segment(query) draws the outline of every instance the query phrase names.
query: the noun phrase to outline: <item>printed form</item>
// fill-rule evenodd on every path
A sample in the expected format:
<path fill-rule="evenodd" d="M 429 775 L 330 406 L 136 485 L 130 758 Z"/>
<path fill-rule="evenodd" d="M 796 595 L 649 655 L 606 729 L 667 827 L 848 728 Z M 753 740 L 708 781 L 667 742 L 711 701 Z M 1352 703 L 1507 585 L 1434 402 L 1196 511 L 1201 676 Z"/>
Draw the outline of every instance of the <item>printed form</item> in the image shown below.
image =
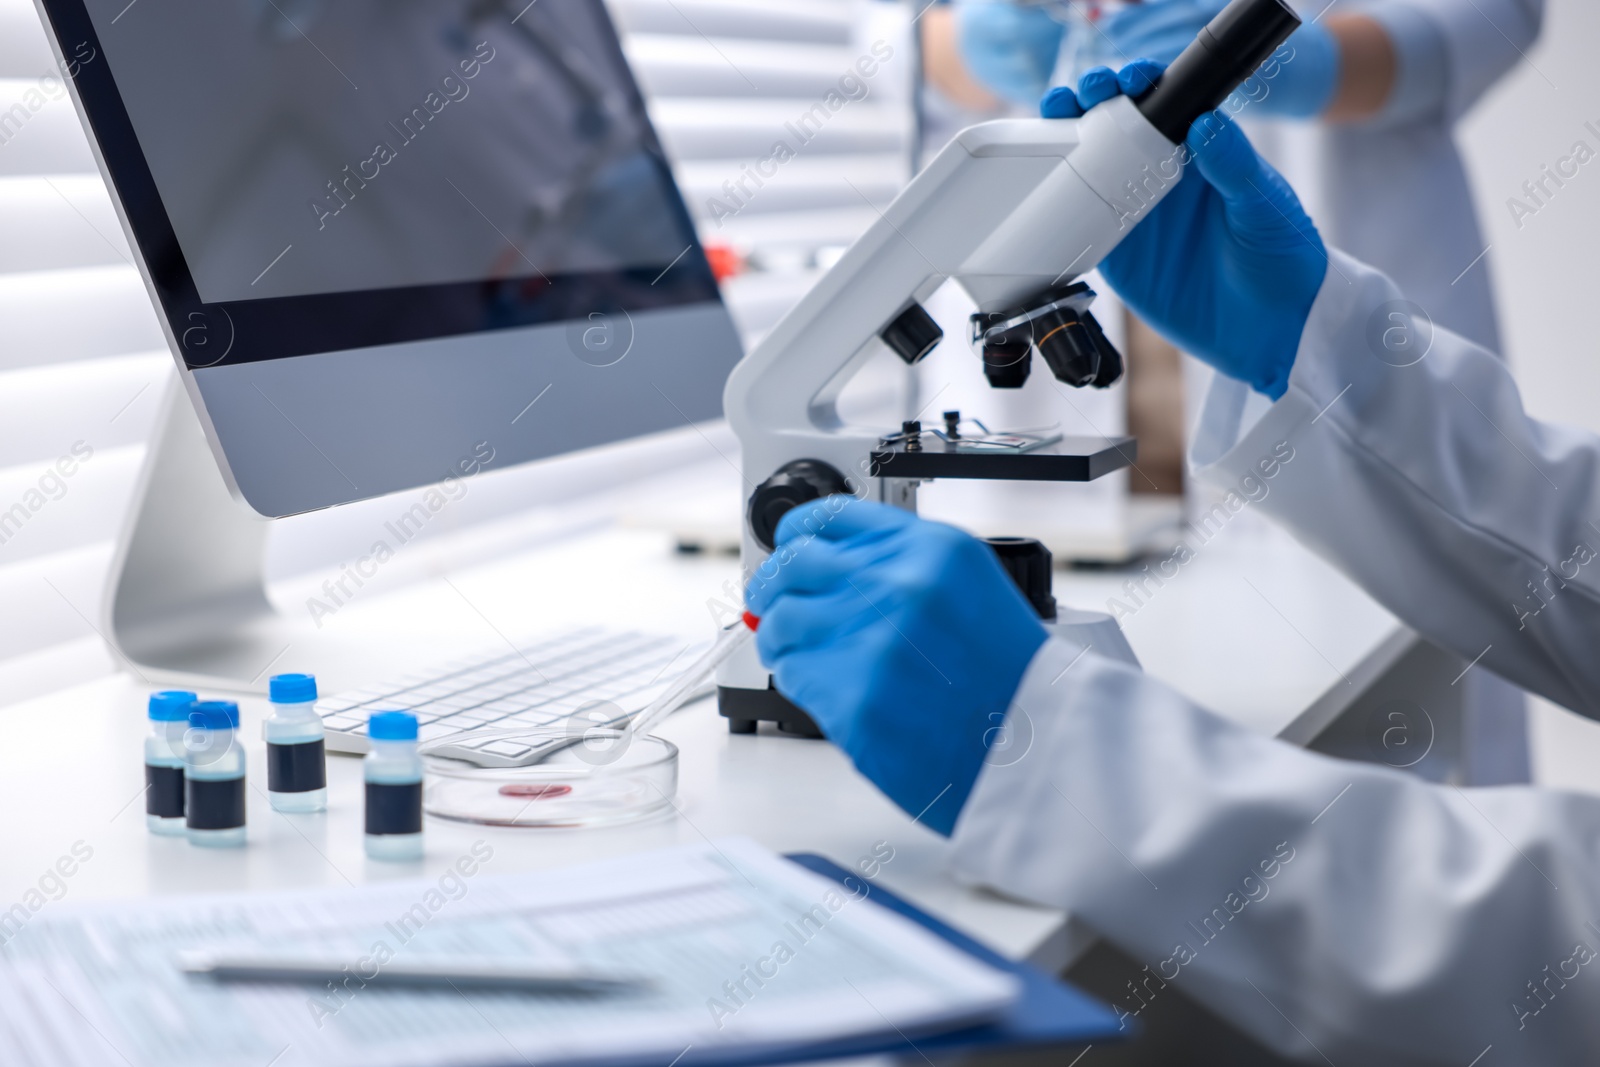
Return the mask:
<path fill-rule="evenodd" d="M 992 1018 L 1018 996 L 1017 982 L 868 900 L 865 880 L 845 886 L 815 875 L 744 839 L 734 839 L 648 853 L 556 872 L 472 877 L 287 894 L 194 897 L 82 905 L 35 918 L 0 950 L 0 1062 L 10 1067 L 237 1067 L 392 1067 L 566 1063 L 624 1055 L 660 1054 L 664 1064 L 693 1046 L 808 1043 L 867 1033 L 923 1030 Z M 368 984 L 387 962 L 463 956 L 595 968 L 647 975 L 649 987 L 601 994 L 412 989 Z M 178 953 L 195 949 L 328 954 L 349 962 L 348 980 L 321 986 L 223 983 L 179 971 Z"/>

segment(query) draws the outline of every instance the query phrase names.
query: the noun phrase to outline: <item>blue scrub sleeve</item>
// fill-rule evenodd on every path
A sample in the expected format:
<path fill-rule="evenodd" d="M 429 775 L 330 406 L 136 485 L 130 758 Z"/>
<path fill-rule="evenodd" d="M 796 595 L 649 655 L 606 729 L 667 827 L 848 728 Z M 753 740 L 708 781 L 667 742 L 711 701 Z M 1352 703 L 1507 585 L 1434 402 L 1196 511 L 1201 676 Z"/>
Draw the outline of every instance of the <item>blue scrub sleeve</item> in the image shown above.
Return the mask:
<path fill-rule="evenodd" d="M 1446 116 L 1449 85 L 1449 59 L 1444 35 L 1433 16 L 1421 9 L 1402 3 L 1387 2 L 1380 4 L 1369 4 L 1352 9 L 1377 21 L 1386 31 L 1397 54 L 1397 78 L 1384 108 L 1369 122 L 1383 126 L 1397 126 L 1428 119 L 1439 120 Z"/>

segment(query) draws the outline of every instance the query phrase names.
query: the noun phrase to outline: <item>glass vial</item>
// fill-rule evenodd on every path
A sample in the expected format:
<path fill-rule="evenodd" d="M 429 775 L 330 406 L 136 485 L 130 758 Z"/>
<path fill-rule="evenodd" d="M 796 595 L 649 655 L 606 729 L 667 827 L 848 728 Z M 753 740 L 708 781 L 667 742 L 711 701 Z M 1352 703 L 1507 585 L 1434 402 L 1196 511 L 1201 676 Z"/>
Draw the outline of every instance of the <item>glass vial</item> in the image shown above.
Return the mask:
<path fill-rule="evenodd" d="M 265 739 L 267 744 L 268 796 L 272 809 L 282 812 L 317 812 L 327 809 L 324 727 L 315 707 L 318 693 L 314 677 L 306 674 L 282 674 L 271 678 L 268 689 L 273 713 L 265 724 Z"/>
<path fill-rule="evenodd" d="M 187 691 L 164 691 L 151 694 L 148 701 L 148 716 L 152 731 L 144 744 L 147 826 L 150 832 L 161 835 L 180 836 L 186 832 L 185 807 L 185 756 L 184 739 L 191 710 L 197 694 Z"/>
<path fill-rule="evenodd" d="M 237 736 L 239 717 L 237 705 L 230 701 L 202 701 L 193 705 L 189 717 L 189 728 L 184 736 L 185 754 L 185 810 L 187 834 L 190 844 L 206 847 L 239 847 L 246 843 L 245 754 Z"/>
<path fill-rule="evenodd" d="M 423 856 L 422 811 L 423 765 L 418 752 L 418 724 L 415 716 L 407 712 L 383 711 L 369 717 L 368 728 L 371 749 L 364 759 L 365 799 L 365 852 L 370 859 L 395 861 L 416 860 Z"/>

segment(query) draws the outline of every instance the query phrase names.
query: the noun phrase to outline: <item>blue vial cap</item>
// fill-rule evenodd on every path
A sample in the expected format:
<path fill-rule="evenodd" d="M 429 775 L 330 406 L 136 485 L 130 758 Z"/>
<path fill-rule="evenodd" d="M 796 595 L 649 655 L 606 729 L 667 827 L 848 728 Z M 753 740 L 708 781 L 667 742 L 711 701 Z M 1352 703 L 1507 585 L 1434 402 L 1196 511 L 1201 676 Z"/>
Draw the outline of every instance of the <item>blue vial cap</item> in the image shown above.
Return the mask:
<path fill-rule="evenodd" d="M 368 736 L 374 740 L 416 740 L 418 736 L 418 721 L 412 713 L 400 711 L 383 711 L 372 714 L 369 718 L 368 729 Z"/>
<path fill-rule="evenodd" d="M 187 718 L 191 726 L 202 729 L 237 729 L 239 725 L 239 714 L 237 704 L 231 701 L 200 701 L 193 705 Z"/>
<path fill-rule="evenodd" d="M 192 705 L 197 701 L 196 693 L 187 691 L 159 691 L 151 694 L 148 701 L 148 718 L 153 721 L 170 722 L 188 721 Z"/>
<path fill-rule="evenodd" d="M 283 704 L 301 703 L 315 701 L 318 697 L 316 682 L 314 676 L 308 674 L 290 673 L 273 676 L 269 683 L 269 699 L 272 703 Z"/>

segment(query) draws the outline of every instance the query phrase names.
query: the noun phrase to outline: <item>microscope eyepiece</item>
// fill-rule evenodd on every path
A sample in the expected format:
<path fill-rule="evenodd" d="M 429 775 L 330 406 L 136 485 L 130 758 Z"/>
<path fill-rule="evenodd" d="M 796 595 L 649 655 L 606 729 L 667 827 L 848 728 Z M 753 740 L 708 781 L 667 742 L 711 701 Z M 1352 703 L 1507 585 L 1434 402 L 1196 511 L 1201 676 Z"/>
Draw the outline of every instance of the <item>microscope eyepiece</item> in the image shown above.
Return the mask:
<path fill-rule="evenodd" d="M 1155 87 L 1136 100 L 1136 106 L 1146 119 L 1173 144 L 1182 144 L 1193 121 L 1222 104 L 1302 23 L 1298 16 L 1284 0 L 1233 0 L 1202 29 L 1195 40 L 1170 64 Z"/>

